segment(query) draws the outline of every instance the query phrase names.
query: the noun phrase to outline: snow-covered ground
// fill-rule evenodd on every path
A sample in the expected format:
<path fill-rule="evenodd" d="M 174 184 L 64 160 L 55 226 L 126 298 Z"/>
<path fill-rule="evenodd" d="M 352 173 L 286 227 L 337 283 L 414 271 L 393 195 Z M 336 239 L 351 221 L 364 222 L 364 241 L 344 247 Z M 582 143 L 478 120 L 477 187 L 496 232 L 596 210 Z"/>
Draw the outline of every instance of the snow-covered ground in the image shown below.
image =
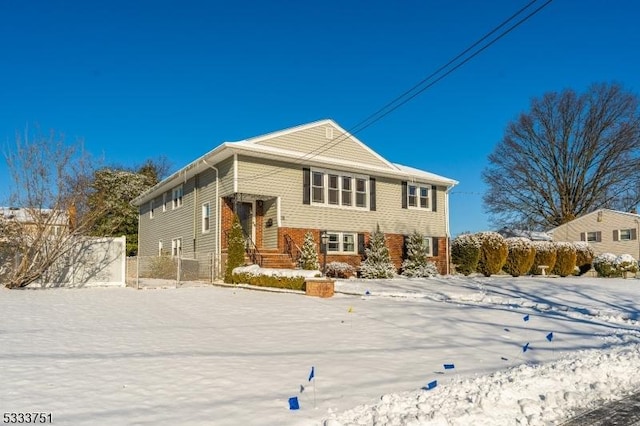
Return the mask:
<path fill-rule="evenodd" d="M 553 425 L 604 401 L 620 398 L 640 388 L 640 280 L 581 278 L 480 278 L 445 277 L 433 279 L 349 280 L 337 282 L 338 295 L 327 300 L 295 294 L 208 286 L 137 291 L 127 288 L 53 289 L 16 291 L 0 290 L 0 412 L 51 412 L 54 424 L 122 424 L 309 425 L 528 424 Z M 297 396 L 300 410 L 290 410 L 288 399 Z M 307 380 L 313 365 L 315 379 Z"/>

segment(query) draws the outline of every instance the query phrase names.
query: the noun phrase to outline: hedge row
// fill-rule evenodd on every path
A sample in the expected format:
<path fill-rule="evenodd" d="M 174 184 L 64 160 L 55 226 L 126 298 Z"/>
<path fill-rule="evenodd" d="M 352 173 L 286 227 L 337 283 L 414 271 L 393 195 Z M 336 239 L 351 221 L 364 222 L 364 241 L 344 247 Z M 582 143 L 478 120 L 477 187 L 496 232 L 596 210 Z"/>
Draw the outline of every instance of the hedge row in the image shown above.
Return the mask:
<path fill-rule="evenodd" d="M 483 232 L 475 234 L 464 234 L 453 239 L 451 247 L 452 261 L 456 266 L 456 271 L 465 275 L 475 272 L 479 272 L 486 276 L 497 274 L 502 271 L 513 276 L 519 276 L 529 274 L 538 275 L 543 272 L 541 266 L 545 266 L 546 273 L 550 273 L 562 276 L 583 274 L 591 269 L 594 258 L 593 250 L 584 242 L 571 243 L 565 242 L 531 241 L 525 238 L 505 238 L 494 232 Z"/>

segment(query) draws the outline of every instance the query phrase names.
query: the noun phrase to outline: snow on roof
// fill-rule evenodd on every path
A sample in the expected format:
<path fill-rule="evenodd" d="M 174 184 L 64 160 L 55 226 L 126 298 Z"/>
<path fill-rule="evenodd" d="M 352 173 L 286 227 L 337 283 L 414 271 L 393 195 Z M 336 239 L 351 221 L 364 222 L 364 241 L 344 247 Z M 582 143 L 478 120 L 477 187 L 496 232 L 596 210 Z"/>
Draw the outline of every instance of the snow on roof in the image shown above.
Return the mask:
<path fill-rule="evenodd" d="M 0 218 L 15 220 L 22 223 L 31 223 L 35 222 L 33 216 L 33 212 L 38 211 L 44 215 L 51 215 L 56 211 L 52 209 L 36 209 L 12 207 L 0 207 Z M 53 223 L 64 225 L 67 222 L 65 214 L 59 214 L 58 217 L 54 218 Z"/>

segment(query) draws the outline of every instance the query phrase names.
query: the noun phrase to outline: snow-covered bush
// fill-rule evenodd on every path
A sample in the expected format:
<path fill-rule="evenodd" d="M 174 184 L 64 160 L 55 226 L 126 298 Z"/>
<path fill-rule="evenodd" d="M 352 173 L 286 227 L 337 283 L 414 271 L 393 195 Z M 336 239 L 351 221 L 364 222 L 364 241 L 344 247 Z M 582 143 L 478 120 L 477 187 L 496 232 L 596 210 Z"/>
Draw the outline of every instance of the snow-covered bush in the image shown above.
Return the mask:
<path fill-rule="evenodd" d="M 508 252 L 508 248 L 504 238 L 499 234 L 495 232 L 482 232 L 475 235 L 479 240 L 481 245 L 477 271 L 486 276 L 488 276 L 499 273 L 507 260 Z"/>
<path fill-rule="evenodd" d="M 556 250 L 556 261 L 554 266 L 551 270 L 553 274 L 560 275 L 562 278 L 573 274 L 576 266 L 576 249 L 573 243 L 569 242 L 555 242 Z"/>
<path fill-rule="evenodd" d="M 406 245 L 407 257 L 402 264 L 402 275 L 409 277 L 428 277 L 437 275 L 438 273 L 437 269 L 434 263 L 427 260 L 428 254 L 423 235 L 416 231 L 414 231 L 409 237 Z"/>
<path fill-rule="evenodd" d="M 300 262 L 302 269 L 307 270 L 319 270 L 320 268 L 318 257 L 316 249 L 316 244 L 314 240 L 313 235 L 310 231 L 305 234 L 303 245 L 301 249 Z"/>
<path fill-rule="evenodd" d="M 593 267 L 597 272 L 599 277 L 616 277 L 621 276 L 621 274 L 617 267 L 617 256 L 611 253 L 603 253 L 596 256 L 593 261 Z"/>
<path fill-rule="evenodd" d="M 476 271 L 480 254 L 480 240 L 473 234 L 463 234 L 458 236 L 452 241 L 451 250 L 452 261 L 456 266 L 456 271 L 466 276 Z"/>
<path fill-rule="evenodd" d="M 629 254 L 624 254 L 617 257 L 615 261 L 616 267 L 620 273 L 624 275 L 626 272 L 637 273 L 638 271 L 638 261 Z"/>
<path fill-rule="evenodd" d="M 503 268 L 504 271 L 515 277 L 523 275 L 528 273 L 533 263 L 535 255 L 535 250 L 532 243 L 528 238 L 520 237 L 514 237 L 505 239 L 508 249 L 508 254 L 506 262 Z"/>
<path fill-rule="evenodd" d="M 361 266 L 361 274 L 363 278 L 368 278 L 372 279 L 381 278 L 392 278 L 396 273 L 396 269 L 391 260 L 389 251 L 386 245 L 385 235 L 380 230 L 378 226 L 375 232 L 371 234 L 369 245 L 365 250 L 365 259 Z"/>
<path fill-rule="evenodd" d="M 575 242 L 573 243 L 576 250 L 576 266 L 579 271 L 579 275 L 582 275 L 590 270 L 592 267 L 593 260 L 595 255 L 592 248 L 585 242 L 579 241 L 581 242 Z"/>
<path fill-rule="evenodd" d="M 536 275 L 540 275 L 541 273 L 539 266 L 543 265 L 549 267 L 548 272 L 554 268 L 556 261 L 556 247 L 553 242 L 545 241 L 533 241 L 532 243 L 535 250 L 535 255 L 533 264 L 531 268 L 530 273 Z"/>
<path fill-rule="evenodd" d="M 227 244 L 227 257 L 224 281 L 226 283 L 233 283 L 233 269 L 244 264 L 245 262 L 245 241 L 242 229 L 238 215 L 235 213 Z"/>
<path fill-rule="evenodd" d="M 355 272 L 355 268 L 347 263 L 334 261 L 326 264 L 326 276 L 330 277 L 339 278 L 348 278 L 352 276 Z"/>

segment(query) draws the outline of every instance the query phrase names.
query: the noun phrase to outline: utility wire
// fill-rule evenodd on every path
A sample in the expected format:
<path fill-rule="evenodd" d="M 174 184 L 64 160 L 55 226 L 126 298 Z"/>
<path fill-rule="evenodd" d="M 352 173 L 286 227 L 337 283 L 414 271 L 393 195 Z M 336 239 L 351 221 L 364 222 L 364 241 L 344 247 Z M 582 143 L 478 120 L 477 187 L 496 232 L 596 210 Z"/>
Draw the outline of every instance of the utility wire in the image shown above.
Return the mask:
<path fill-rule="evenodd" d="M 293 164 L 301 164 L 308 160 L 318 156 L 350 137 L 354 136 L 377 122 L 421 94 L 464 65 L 538 13 L 550 4 L 554 0 L 548 0 L 540 6 L 509 27 L 440 76 L 426 85 L 427 82 L 446 69 L 493 35 L 540 0 L 532 0 L 527 4 L 502 22 L 453 58 L 404 92 L 352 127 L 339 137 L 320 146 L 302 155 L 295 160 Z M 252 180 L 282 173 L 279 169 L 244 178 L 238 180 Z"/>

